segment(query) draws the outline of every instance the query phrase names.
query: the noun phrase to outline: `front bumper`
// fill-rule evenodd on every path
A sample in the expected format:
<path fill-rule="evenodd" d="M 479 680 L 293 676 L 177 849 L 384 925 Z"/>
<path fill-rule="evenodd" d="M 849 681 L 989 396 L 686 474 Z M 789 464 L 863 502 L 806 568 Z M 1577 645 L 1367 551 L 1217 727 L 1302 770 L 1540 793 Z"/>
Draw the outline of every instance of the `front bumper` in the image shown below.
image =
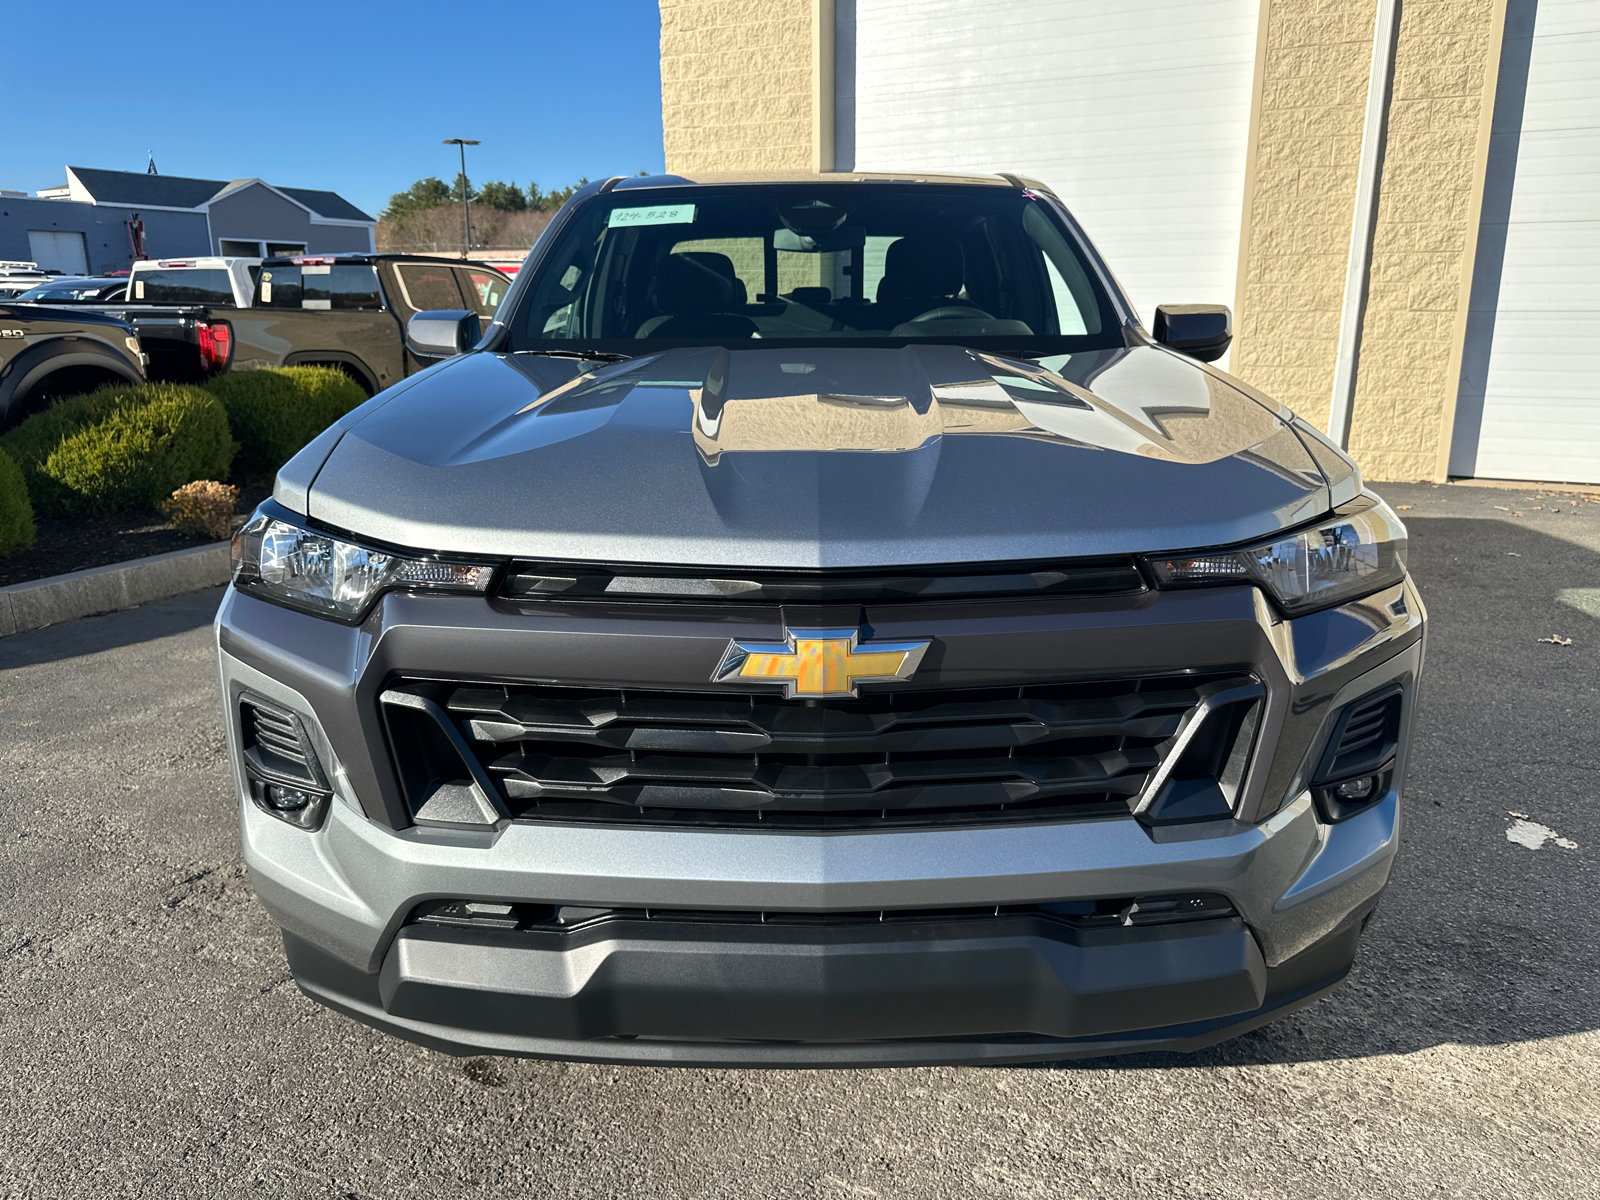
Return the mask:
<path fill-rule="evenodd" d="M 324 1004 L 393 1034 L 454 1055 L 497 1054 L 568 1060 L 694 1066 L 830 1067 L 1043 1061 L 1138 1051 L 1200 1049 L 1309 1004 L 1342 981 L 1354 960 L 1361 922 L 1377 902 L 1373 897 L 1336 932 L 1277 967 L 1266 968 L 1256 942 L 1238 918 L 1129 930 L 1063 931 L 1031 918 L 996 919 L 980 932 L 959 922 L 931 922 L 865 934 L 763 930 L 762 935 L 697 922 L 691 931 L 624 922 L 570 947 L 512 934 L 467 940 L 413 926 L 400 931 L 378 976 L 363 972 L 286 932 L 288 962 L 302 990 Z"/>
<path fill-rule="evenodd" d="M 229 592 L 218 619 L 224 692 L 248 688 L 302 715 L 339 793 L 321 830 L 307 834 L 242 803 L 245 856 L 259 896 L 284 928 L 293 972 L 308 994 L 365 1021 L 448 1051 L 656 1063 L 822 1065 L 1035 1060 L 1154 1048 L 1194 1049 L 1274 1018 L 1334 987 L 1352 963 L 1361 922 L 1377 903 L 1395 851 L 1408 738 L 1403 738 L 1390 792 L 1366 812 L 1333 826 L 1322 821 L 1305 786 L 1334 710 L 1393 680 L 1406 681 L 1405 730 L 1423 653 L 1421 604 L 1409 586 L 1295 622 L 1276 621 L 1249 588 L 1163 595 L 1137 611 L 1013 615 L 1003 623 L 953 622 L 942 669 L 968 671 L 962 650 L 987 647 L 991 673 L 1052 670 L 1003 648 L 1021 629 L 1063 661 L 1096 665 L 1144 655 L 1146 664 L 1246 664 L 1267 683 L 1270 698 L 1239 819 L 1151 829 L 1130 818 L 971 828 L 793 834 L 512 823 L 493 833 L 395 826 L 386 755 L 370 720 L 384 678 L 423 659 L 470 673 L 480 661 L 551 679 L 595 671 L 606 638 L 627 653 L 629 671 L 704 676 L 697 659 L 726 644 L 726 626 L 706 631 L 704 649 L 681 628 L 617 617 L 604 630 L 577 628 L 571 618 L 519 623 L 479 602 L 391 597 L 367 625 L 349 630 Z M 419 902 L 440 898 L 615 907 L 819 913 L 1039 904 L 1075 899 L 1201 891 L 1225 894 L 1238 918 L 1169 928 L 1069 931 L 1021 918 L 976 926 L 902 922 L 885 934 L 682 930 L 607 925 L 605 935 L 561 943 L 456 938 L 406 923 Z M 245 787 L 235 729 L 229 732 L 235 772 Z"/>

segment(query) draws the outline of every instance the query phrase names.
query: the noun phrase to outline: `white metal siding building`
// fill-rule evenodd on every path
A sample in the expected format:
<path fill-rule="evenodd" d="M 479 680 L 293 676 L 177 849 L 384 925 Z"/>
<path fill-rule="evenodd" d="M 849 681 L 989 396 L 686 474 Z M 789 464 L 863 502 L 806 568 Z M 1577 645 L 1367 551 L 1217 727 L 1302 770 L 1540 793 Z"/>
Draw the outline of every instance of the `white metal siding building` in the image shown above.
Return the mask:
<path fill-rule="evenodd" d="M 1600 0 L 1526 0 L 1509 6 L 1463 374 L 1451 460 L 1453 475 L 1600 483 L 1600 380 L 1592 345 L 1594 326 L 1600 319 Z"/>
<path fill-rule="evenodd" d="M 1071 0 L 1021 5 L 1005 0 L 847 0 L 839 5 L 838 28 L 851 41 L 836 66 L 835 164 L 839 170 L 1010 170 L 1042 180 L 1060 195 L 1104 253 L 1143 319 L 1152 320 L 1157 303 L 1234 302 L 1260 0 L 1119 0 L 1114 5 Z"/>

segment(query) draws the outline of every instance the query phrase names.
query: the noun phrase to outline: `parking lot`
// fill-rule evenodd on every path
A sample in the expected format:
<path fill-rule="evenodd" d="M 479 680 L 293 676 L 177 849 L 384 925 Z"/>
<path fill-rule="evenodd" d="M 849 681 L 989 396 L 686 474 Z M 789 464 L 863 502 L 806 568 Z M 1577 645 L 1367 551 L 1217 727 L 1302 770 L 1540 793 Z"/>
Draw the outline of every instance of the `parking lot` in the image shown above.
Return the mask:
<path fill-rule="evenodd" d="M 1381 489 L 1411 525 L 1413 566 L 1433 621 L 1401 858 L 1350 983 L 1328 1001 L 1197 1056 L 1164 1055 L 1038 1067 L 825 1072 L 666 1070 L 447 1057 L 385 1036 L 311 1003 L 289 981 L 275 927 L 254 899 L 242 865 L 217 709 L 210 592 L 0 640 L 0 1197 L 120 1196 L 407 1197 L 411 1196 L 914 1197 L 1286 1197 L 1355 1196 L 1589 1197 L 1600 1195 L 1593 1149 L 1600 1141 L 1600 749 L 1600 505 L 1567 495 L 1409 484 Z"/>

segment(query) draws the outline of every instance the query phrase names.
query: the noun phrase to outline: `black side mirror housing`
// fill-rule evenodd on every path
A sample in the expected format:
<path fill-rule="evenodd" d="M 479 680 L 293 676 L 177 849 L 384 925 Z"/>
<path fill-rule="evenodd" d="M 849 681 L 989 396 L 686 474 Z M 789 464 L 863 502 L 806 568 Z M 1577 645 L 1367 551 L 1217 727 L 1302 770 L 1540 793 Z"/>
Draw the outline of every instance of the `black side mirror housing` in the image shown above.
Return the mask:
<path fill-rule="evenodd" d="M 415 356 L 426 358 L 447 358 L 463 353 L 474 346 L 481 338 L 481 324 L 477 313 L 467 310 L 434 310 L 415 313 L 406 324 L 406 338 L 408 347 Z"/>
<path fill-rule="evenodd" d="M 1213 362 L 1227 352 L 1232 339 L 1231 311 L 1224 305 L 1159 305 L 1156 310 L 1153 335 L 1157 342 L 1203 362 Z"/>

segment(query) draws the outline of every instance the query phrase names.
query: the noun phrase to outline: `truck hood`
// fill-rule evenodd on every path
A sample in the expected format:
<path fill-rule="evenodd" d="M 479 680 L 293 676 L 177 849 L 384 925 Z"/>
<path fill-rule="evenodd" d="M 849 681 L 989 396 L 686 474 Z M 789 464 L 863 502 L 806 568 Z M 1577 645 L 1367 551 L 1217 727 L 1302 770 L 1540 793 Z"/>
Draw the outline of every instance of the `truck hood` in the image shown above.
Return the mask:
<path fill-rule="evenodd" d="M 1029 363 L 950 346 L 787 350 L 682 348 L 583 373 L 571 362 L 530 354 L 471 353 L 379 399 L 315 451 L 326 463 L 291 462 L 284 475 L 309 480 L 303 512 L 322 523 L 399 546 L 456 553 L 631 563 L 818 568 L 1073 557 L 1194 548 L 1260 538 L 1320 515 L 1330 507 L 1329 483 L 1282 412 L 1266 407 L 1217 373 L 1154 345 L 1096 351 Z"/>

